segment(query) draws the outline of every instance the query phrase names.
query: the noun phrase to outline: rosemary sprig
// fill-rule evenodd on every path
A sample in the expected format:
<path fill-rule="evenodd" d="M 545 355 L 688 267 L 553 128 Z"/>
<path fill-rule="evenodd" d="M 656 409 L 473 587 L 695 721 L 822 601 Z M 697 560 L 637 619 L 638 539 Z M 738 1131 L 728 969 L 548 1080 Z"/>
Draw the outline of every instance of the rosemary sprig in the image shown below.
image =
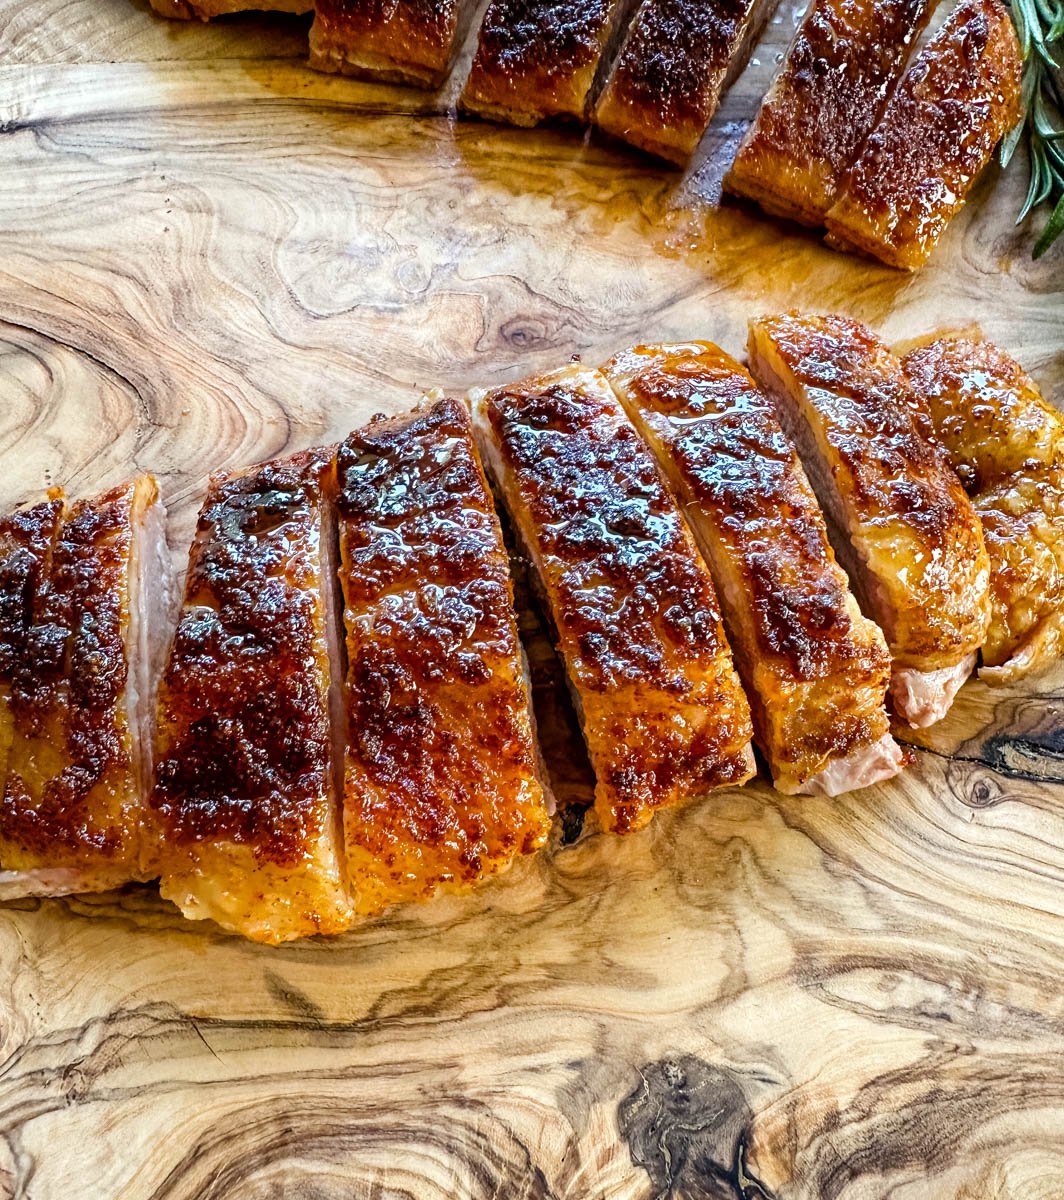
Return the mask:
<path fill-rule="evenodd" d="M 1001 166 L 1007 165 L 1022 137 L 1026 134 L 1030 163 L 1030 176 L 1027 196 L 1015 223 L 1020 224 L 1032 210 L 1046 203 L 1053 206 L 1048 220 L 1034 246 L 1033 258 L 1038 259 L 1064 231 L 1064 86 L 1062 82 L 1062 63 L 1057 56 L 1058 49 L 1064 51 L 1064 0 L 1010 0 L 1011 13 L 1017 30 L 1025 64 L 1022 91 L 1024 118 L 1004 139 L 1000 151 Z"/>

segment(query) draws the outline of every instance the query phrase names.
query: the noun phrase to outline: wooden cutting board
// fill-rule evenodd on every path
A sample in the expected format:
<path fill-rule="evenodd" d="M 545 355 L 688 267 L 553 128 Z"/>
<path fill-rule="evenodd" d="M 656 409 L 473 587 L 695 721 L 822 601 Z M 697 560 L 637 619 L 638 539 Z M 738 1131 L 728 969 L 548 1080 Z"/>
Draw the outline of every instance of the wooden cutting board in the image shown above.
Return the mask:
<path fill-rule="evenodd" d="M 657 818 L 648 831 L 628 838 L 587 837 L 526 862 L 478 896 L 398 911 L 339 940 L 265 949 L 182 920 L 147 889 L 0 909 L 0 1195 L 32 1200 L 442 1198 L 633 1200 L 656 1196 L 796 1200 L 1050 1200 L 1064 1193 L 1064 674 L 1006 693 L 972 684 L 896 783 L 835 801 L 782 797 L 756 784 Z M 244 16 L 209 27 L 168 25 L 127 0 L 2 0 L 0 28 L 0 500 L 10 505 L 51 481 L 85 493 L 141 469 L 157 472 L 174 515 L 172 547 L 181 560 L 207 472 L 335 438 L 377 411 L 409 407 L 421 387 L 490 384 L 579 355 L 595 363 L 634 340 L 706 336 L 740 352 L 748 314 L 794 306 L 853 313 L 894 339 L 976 320 L 1032 371 L 1052 400 L 1064 406 L 1064 245 L 1032 264 L 1029 229 L 1013 229 L 1023 171 L 988 176 L 928 267 L 914 278 L 835 254 L 809 236 L 715 202 L 717 183 L 798 16 L 787 3 L 716 122 L 688 179 L 568 131 L 514 132 L 450 118 L 441 98 L 314 75 L 304 67 L 305 21 Z"/>

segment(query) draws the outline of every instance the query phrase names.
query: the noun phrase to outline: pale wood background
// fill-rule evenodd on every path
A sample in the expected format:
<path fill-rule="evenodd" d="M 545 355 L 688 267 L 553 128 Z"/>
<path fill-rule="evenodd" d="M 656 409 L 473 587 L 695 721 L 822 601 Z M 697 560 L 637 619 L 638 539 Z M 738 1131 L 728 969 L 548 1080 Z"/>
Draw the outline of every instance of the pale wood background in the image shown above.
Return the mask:
<path fill-rule="evenodd" d="M 784 798 L 755 785 L 665 816 L 629 840 L 593 836 L 538 857 L 477 897 L 399 911 L 338 941 L 267 950 L 185 922 L 147 890 L 0 909 L 0 1195 L 45 1200 L 478 1197 L 638 1200 L 660 1195 L 791 1200 L 1054 1200 L 1064 1195 L 1064 676 L 1006 694 L 973 685 L 896 784 L 836 801 Z M 748 313 L 794 305 L 850 312 L 897 338 L 976 319 L 1064 405 L 1064 246 L 1032 264 L 1030 231 L 1011 226 L 1023 181 L 988 176 L 928 267 L 914 278 L 838 255 L 806 235 L 714 203 L 717 181 L 800 11 L 785 3 L 750 69 L 729 97 L 689 179 L 569 131 L 515 132 L 447 117 L 455 84 L 436 97 L 314 75 L 304 67 L 306 21 L 242 16 L 210 27 L 168 25 L 127 0 L 0 0 L 0 500 L 11 504 L 53 480 L 83 493 L 142 468 L 158 472 L 175 517 L 171 542 L 179 559 L 207 471 L 336 437 L 374 412 L 408 406 L 420 387 L 486 384 L 578 355 L 597 362 L 633 340 L 705 336 L 740 351 Z"/>

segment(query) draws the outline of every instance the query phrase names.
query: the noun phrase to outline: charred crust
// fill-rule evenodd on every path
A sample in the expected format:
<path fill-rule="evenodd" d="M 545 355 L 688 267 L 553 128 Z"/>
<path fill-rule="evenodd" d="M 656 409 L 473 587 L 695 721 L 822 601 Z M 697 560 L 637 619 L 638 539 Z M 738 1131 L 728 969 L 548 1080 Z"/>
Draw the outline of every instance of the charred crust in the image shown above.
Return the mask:
<path fill-rule="evenodd" d="M 771 335 L 794 377 L 804 388 L 831 394 L 843 417 L 832 423 L 830 442 L 851 473 L 854 500 L 869 517 L 899 515 L 933 547 L 953 545 L 959 536 L 974 534 L 973 521 L 961 487 L 936 446 L 923 435 L 914 417 L 915 401 L 900 365 L 874 334 L 859 323 L 842 318 L 789 320 L 785 317 L 771 322 Z"/>
<path fill-rule="evenodd" d="M 691 127 L 701 130 L 711 117 L 722 79 L 753 6 L 751 0 L 727 0 L 723 3 L 679 0 L 656 0 L 641 7 L 608 84 L 615 101 L 643 114 L 650 127 Z"/>
<path fill-rule="evenodd" d="M 813 224 L 820 223 L 841 180 L 879 116 L 912 43 L 927 22 L 932 7 L 927 0 L 885 0 L 881 3 L 852 3 L 847 0 L 815 0 L 799 29 L 775 82 L 739 152 L 732 177 L 742 194 L 766 194 L 772 208 Z"/>
<path fill-rule="evenodd" d="M 448 56 L 458 19 L 460 5 L 453 0 L 328 0 L 316 0 L 315 15 L 325 37 L 342 48 L 348 45 L 356 51 L 371 46 L 379 52 L 392 52 L 401 59 L 418 58 L 432 52 Z M 414 43 L 421 54 L 412 53 Z"/>
<path fill-rule="evenodd" d="M 10 685 L 25 655 L 27 638 L 32 631 L 63 510 L 62 500 L 51 500 L 27 510 L 13 514 L 0 522 L 0 685 Z"/>
<path fill-rule="evenodd" d="M 339 449 L 336 469 L 343 580 L 348 631 L 348 776 L 346 805 L 348 840 L 373 856 L 379 887 L 430 892 L 439 882 L 468 883 L 505 865 L 517 852 L 540 844 L 548 829 L 536 777 L 530 715 L 522 678 L 512 591 L 502 535 L 473 441 L 468 411 L 447 398 L 415 414 L 376 421 L 351 435 Z"/>
<path fill-rule="evenodd" d="M 712 582 L 656 462 L 600 376 L 584 372 L 574 379 L 546 377 L 490 393 L 484 411 L 504 471 L 513 478 L 512 497 L 533 547 L 572 683 L 580 699 L 585 734 L 598 779 L 596 806 L 608 827 L 622 833 L 642 827 L 656 808 L 748 776 L 749 711 L 731 666 Z"/>
<path fill-rule="evenodd" d="M 950 338 L 909 353 L 903 367 L 922 403 L 923 412 L 963 478 L 983 527 L 990 565 L 991 624 L 982 649 L 984 666 L 999 667 L 1017 653 L 1023 656 L 1020 672 L 1037 669 L 1055 655 L 1051 637 L 1038 649 L 1039 632 L 1050 628 L 1064 606 L 1064 418 L 1040 396 L 1034 382 L 1011 357 L 989 343 Z"/>
<path fill-rule="evenodd" d="M 480 30 L 475 70 L 513 80 L 530 77 L 547 81 L 566 77 L 598 61 L 601 32 L 609 22 L 612 6 L 611 0 L 494 0 L 487 10 Z"/>
<path fill-rule="evenodd" d="M 90 850 L 103 857 L 122 854 L 136 831 L 126 827 L 123 814 L 131 786 L 130 742 L 123 701 L 128 671 L 125 637 L 133 489 L 127 484 L 96 498 L 75 503 L 59 526 L 45 575 L 40 572 L 46 556 L 38 555 L 36 600 L 22 614 L 34 622 L 24 629 L 20 651 L 11 676 L 11 705 L 16 731 L 28 739 L 46 736 L 57 750 L 61 745 L 64 765 L 53 777 L 30 780 L 11 771 L 6 779 L 0 834 L 28 854 L 45 856 L 61 848 L 68 851 Z M 45 505 L 39 515 L 40 550 L 59 516 L 59 509 Z"/>
<path fill-rule="evenodd" d="M 152 804 L 176 845 L 221 839 L 251 845 L 259 858 L 279 864 L 294 863 L 322 827 L 329 774 L 329 725 L 322 678 L 324 652 L 320 600 L 320 510 L 327 459 L 323 451 L 310 453 L 213 481 L 200 516 L 190 562 L 184 607 L 160 692 L 160 752 Z"/>
<path fill-rule="evenodd" d="M 742 371 L 707 364 L 703 356 L 647 368 L 629 382 L 632 395 L 650 412 L 684 418 L 664 434 L 693 495 L 715 514 L 725 536 L 741 548 L 741 565 L 758 620 L 759 653 L 779 660 L 794 679 L 808 681 L 840 672 L 881 673 L 890 664 L 884 649 L 854 638 L 845 578 L 829 565 L 830 551 L 818 505 L 800 478 L 796 453 L 777 422 L 771 403 Z M 711 415 L 712 421 L 691 419 Z"/>
<path fill-rule="evenodd" d="M 927 257 L 951 216 L 958 209 L 1000 138 L 1018 118 L 1022 67 L 1020 50 L 1008 12 L 995 0 L 964 0 L 903 76 L 876 128 L 872 131 L 846 181 L 845 193 L 828 219 L 829 233 L 897 266 L 916 267 Z"/>
<path fill-rule="evenodd" d="M 686 527 L 654 461 L 630 424 L 618 422 L 612 407 L 591 396 L 577 396 L 562 383 L 529 394 L 502 389 L 492 395 L 489 416 L 504 459 L 520 477 L 522 493 L 538 533 L 540 556 L 558 565 L 555 591 L 563 636 L 572 640 L 580 686 L 600 691 L 637 683 L 682 696 L 690 689 L 686 670 L 692 662 L 712 663 L 722 651 L 719 610 L 709 577 L 694 551 Z"/>

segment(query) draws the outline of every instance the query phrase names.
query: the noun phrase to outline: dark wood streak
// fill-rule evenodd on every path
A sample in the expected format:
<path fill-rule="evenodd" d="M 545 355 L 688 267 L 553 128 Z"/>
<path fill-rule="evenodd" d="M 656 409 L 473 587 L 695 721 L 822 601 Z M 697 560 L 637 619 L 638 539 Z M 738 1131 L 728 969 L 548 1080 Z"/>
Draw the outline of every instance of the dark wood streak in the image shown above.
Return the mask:
<path fill-rule="evenodd" d="M 264 974 L 265 983 L 271 994 L 288 1008 L 299 1018 L 318 1026 L 323 1026 L 326 1022 L 326 1015 L 321 1007 L 294 985 L 288 982 L 279 973 L 266 970 Z"/>
<path fill-rule="evenodd" d="M 1052 731 L 1042 737 L 1025 738 L 1006 735 L 993 736 L 982 743 L 981 752 L 970 756 L 962 754 L 943 755 L 936 751 L 929 751 L 957 764 L 966 763 L 984 767 L 1003 776 L 1038 783 L 1064 783 L 1064 732 Z M 970 801 L 974 807 L 987 807 L 993 794 L 988 782 L 984 780 L 977 785 L 977 792 Z M 988 797 L 984 802 L 979 796 Z"/>
<path fill-rule="evenodd" d="M 453 1171 L 465 1197 L 488 1200 L 502 1194 L 517 1200 L 555 1200 L 556 1195 L 530 1161 L 528 1150 L 508 1136 L 509 1131 L 493 1122 L 488 1107 L 441 1103 L 412 1108 L 403 1119 L 389 1126 L 358 1120 L 338 1109 L 329 1095 L 302 1097 L 298 1110 L 285 1111 L 268 1102 L 240 1109 L 192 1146 L 163 1183 L 151 1193 L 151 1200 L 224 1200 L 236 1194 L 257 1195 L 276 1171 L 297 1156 L 319 1165 L 305 1172 L 303 1184 L 311 1195 L 342 1195 L 343 1182 L 328 1165 L 334 1163 L 354 1164 L 384 1160 L 409 1163 L 411 1154 L 434 1158 Z M 413 1183 L 390 1194 L 415 1198 L 420 1194 L 418 1172 L 407 1166 L 400 1173 L 411 1176 Z M 462 1157 L 453 1159 L 455 1145 L 462 1145 Z"/>
<path fill-rule="evenodd" d="M 946 1052 L 924 1065 L 919 1075 L 909 1071 L 892 1072 L 873 1080 L 859 1091 L 846 1118 L 831 1117 L 812 1133 L 808 1148 L 797 1165 L 815 1195 L 830 1200 L 845 1196 L 863 1180 L 881 1179 L 914 1167 L 931 1175 L 943 1169 L 992 1122 L 1007 1114 L 1059 1105 L 1064 1096 L 1064 1055 L 1036 1063 L 1021 1055 L 1001 1056 L 988 1062 L 956 1064 Z M 949 1137 L 942 1136 L 937 1127 L 944 1111 L 949 1113 Z M 896 1097 L 905 1093 L 905 1103 L 899 1106 Z"/>
<path fill-rule="evenodd" d="M 31 1200 L 337 1200 L 342 1198 L 620 1200 L 716 1195 L 761 1200 L 1049 1200 L 1064 1177 L 1063 876 L 1062 680 L 1050 677 L 1006 693 L 971 683 L 948 721 L 919 737 L 911 768 L 873 796 L 784 799 L 758 783 L 664 815 L 629 840 L 586 835 L 571 819 L 563 841 L 473 896 L 400 909 L 339 939 L 268 950 L 184 921 L 149 888 L 0 907 L 0 1196 Z M 636 341 L 708 338 L 740 354 L 749 315 L 799 305 L 865 319 L 889 341 L 976 318 L 1029 369 L 1052 401 L 1064 405 L 1061 252 L 1030 262 L 1031 226 L 1013 230 L 1023 170 L 986 178 L 915 282 L 825 249 L 816 239 L 714 199 L 722 172 L 792 30 L 787 7 L 722 107 L 686 178 L 564 130 L 523 132 L 446 119 L 465 66 L 438 97 L 315 75 L 304 68 L 306 20 L 251 17 L 174 27 L 126 0 L 12 0 L 0 29 L 0 141 L 0 501 L 7 507 L 50 482 L 86 495 L 144 469 L 158 472 L 173 515 L 171 543 L 181 564 L 208 472 L 339 439 L 376 411 L 401 411 L 427 386 L 497 385 L 578 355 L 595 364 Z M 655 1109 L 669 1125 L 673 1183 L 652 1136 L 635 1162 L 618 1113 L 643 1069 L 655 1082 Z M 660 1065 L 691 1060 L 708 1083 L 683 1099 Z M 575 760 L 558 772 L 568 799 L 585 787 Z M 534 654 L 542 698 L 559 682 Z M 733 1106 L 710 1121 L 725 1091 Z"/>
<path fill-rule="evenodd" d="M 1056 729 L 1043 734 L 1030 737 L 1011 737 L 1007 735 L 998 735 L 985 742 L 983 749 L 984 760 L 990 768 L 1010 776 L 1038 782 L 1064 782 L 1064 729 Z"/>
<path fill-rule="evenodd" d="M 128 389 L 136 400 L 142 422 L 153 424 L 149 407 L 140 394 L 135 380 L 124 375 L 90 348 L 79 347 L 56 336 L 52 338 L 56 348 L 84 358 L 113 380 L 121 388 Z M 40 332 L 34 327 L 5 319 L 2 324 L 32 339 L 36 338 Z"/>

